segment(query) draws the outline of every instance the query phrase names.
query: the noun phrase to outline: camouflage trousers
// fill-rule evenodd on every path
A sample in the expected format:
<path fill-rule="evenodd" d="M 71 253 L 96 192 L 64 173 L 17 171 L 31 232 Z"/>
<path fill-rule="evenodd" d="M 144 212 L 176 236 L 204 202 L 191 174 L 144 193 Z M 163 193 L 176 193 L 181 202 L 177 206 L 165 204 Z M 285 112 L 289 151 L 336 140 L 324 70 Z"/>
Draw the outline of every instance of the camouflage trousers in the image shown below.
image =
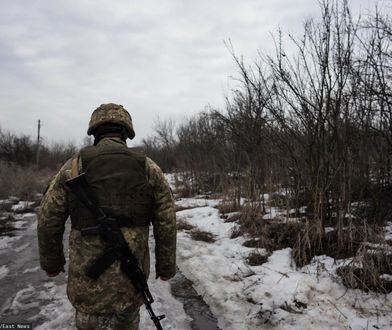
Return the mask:
<path fill-rule="evenodd" d="M 78 330 L 139 330 L 139 325 L 140 317 L 138 308 L 137 310 L 125 311 L 120 314 L 89 314 L 78 311 L 77 310 L 75 316 L 76 326 Z"/>

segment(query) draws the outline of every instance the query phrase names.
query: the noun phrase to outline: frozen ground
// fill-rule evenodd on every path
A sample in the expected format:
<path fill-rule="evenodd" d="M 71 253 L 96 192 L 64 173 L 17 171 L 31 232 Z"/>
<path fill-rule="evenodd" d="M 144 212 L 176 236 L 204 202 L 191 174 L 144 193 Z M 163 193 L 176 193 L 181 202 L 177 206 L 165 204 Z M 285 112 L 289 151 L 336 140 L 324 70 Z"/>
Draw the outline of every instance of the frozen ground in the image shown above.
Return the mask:
<path fill-rule="evenodd" d="M 176 300 L 171 293 L 169 282 L 164 282 L 155 279 L 155 270 L 152 266 L 149 282 L 149 286 L 155 301 L 152 306 L 157 316 L 163 313 L 167 316 L 162 322 L 164 329 L 172 330 L 177 329 L 182 329 L 186 330 L 190 329 L 190 318 L 185 314 L 182 303 Z M 35 329 L 37 330 L 60 329 L 75 329 L 74 324 L 74 311 L 66 297 L 66 284 L 58 286 L 51 285 L 47 288 L 53 292 L 52 296 L 57 297 L 56 300 L 47 305 L 41 310 L 40 314 L 44 316 L 48 319 Z M 144 307 L 141 307 L 141 316 L 140 329 L 152 330 L 156 329 L 153 323 L 150 321 L 149 316 Z M 155 263 L 154 254 L 152 253 L 152 265 Z M 154 247 L 152 243 L 152 252 Z"/>
<path fill-rule="evenodd" d="M 366 294 L 357 290 L 349 290 L 340 284 L 335 272 L 337 267 L 348 261 L 337 261 L 325 256 L 315 257 L 311 265 L 297 270 L 291 258 L 291 249 L 277 250 L 268 258 L 268 262 L 260 266 L 249 266 L 245 259 L 255 249 L 242 246 L 245 238 L 230 239 L 230 235 L 235 227 L 236 223 L 224 223 L 214 206 L 218 201 L 210 200 L 188 199 L 179 203 L 190 205 L 202 205 L 197 208 L 183 210 L 177 213 L 178 217 L 202 230 L 214 234 L 217 240 L 213 243 L 192 241 L 188 232 L 180 232 L 178 238 L 178 264 L 185 276 L 192 280 L 199 294 L 201 294 L 218 320 L 218 325 L 225 330 L 272 328 L 287 329 L 392 329 L 392 295 Z"/>
<path fill-rule="evenodd" d="M 392 294 L 385 295 L 366 294 L 357 290 L 348 290 L 340 284 L 335 272 L 337 267 L 347 261 L 337 261 L 325 256 L 316 257 L 311 264 L 298 270 L 292 262 L 290 249 L 277 250 L 269 257 L 268 262 L 260 266 L 249 266 L 246 262 L 246 257 L 256 250 L 242 245 L 246 238 L 241 237 L 229 239 L 236 223 L 224 223 L 215 207 L 220 201 L 200 198 L 189 198 L 177 201 L 177 205 L 185 209 L 177 212 L 177 216 L 201 230 L 212 233 L 215 237 L 215 243 L 209 243 L 192 240 L 189 231 L 179 231 L 178 236 L 178 246 L 177 253 L 178 267 L 185 276 L 192 281 L 196 290 L 204 299 L 217 319 L 219 327 L 224 330 L 291 329 L 392 329 Z M 65 288 L 66 274 L 61 274 L 58 278 L 49 279 L 39 270 L 34 215 L 19 215 L 17 221 L 18 235 L 11 237 L 0 237 L 0 302 L 1 320 L 14 321 L 30 321 L 39 325 L 34 329 L 74 329 L 73 310 L 66 297 Z M 153 306 L 157 314 L 165 313 L 167 317 L 162 323 L 164 329 L 186 330 L 191 328 L 191 320 L 184 311 L 184 305 L 171 292 L 170 283 L 156 280 L 153 266 L 149 284 L 156 301 Z M 143 306 L 140 329 L 154 329 Z M 203 326 L 192 328 L 206 330 Z"/>
<path fill-rule="evenodd" d="M 38 254 L 36 236 L 36 220 L 33 214 L 20 215 L 15 227 L 20 229 L 14 237 L 0 236 L 0 258 L 1 262 L 0 271 L 0 306 L 1 316 L 0 321 L 15 322 L 31 322 L 35 325 L 34 329 L 38 330 L 59 329 L 75 329 L 74 322 L 74 311 L 66 296 L 66 274 L 62 274 L 53 279 L 45 276 L 38 266 Z M 155 269 L 151 266 L 151 273 L 149 283 L 152 294 L 156 300 L 153 304 L 153 308 L 157 315 L 166 314 L 166 319 L 162 321 L 164 329 L 190 329 L 191 318 L 184 312 L 182 303 L 175 299 L 171 293 L 170 283 L 155 279 Z M 142 308 L 140 328 L 148 330 L 155 328 L 143 306 Z M 151 241 L 152 266 L 154 265 L 153 241 Z"/>

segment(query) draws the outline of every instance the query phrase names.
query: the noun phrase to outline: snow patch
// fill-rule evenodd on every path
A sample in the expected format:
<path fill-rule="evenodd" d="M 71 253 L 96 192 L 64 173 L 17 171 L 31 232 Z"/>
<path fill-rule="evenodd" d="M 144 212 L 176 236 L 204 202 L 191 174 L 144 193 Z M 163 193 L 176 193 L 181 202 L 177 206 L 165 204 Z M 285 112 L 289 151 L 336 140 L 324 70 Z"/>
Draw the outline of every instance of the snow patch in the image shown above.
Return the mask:
<path fill-rule="evenodd" d="M 0 279 L 4 278 L 9 272 L 9 270 L 7 266 L 3 265 L 4 266 L 0 266 Z"/>
<path fill-rule="evenodd" d="M 22 237 L 20 236 L 2 236 L 4 237 L 0 237 L 0 253 L 2 253 L 8 248 L 10 248 L 11 244 L 16 241 L 20 239 Z"/>
<path fill-rule="evenodd" d="M 14 212 L 21 212 L 25 210 L 30 209 L 34 206 L 35 202 L 23 201 L 21 201 L 17 204 L 12 206 L 11 209 Z"/>
<path fill-rule="evenodd" d="M 292 259 L 290 248 L 276 251 L 269 257 L 267 262 L 259 266 L 249 266 L 244 259 L 251 252 L 256 250 L 242 246 L 244 238 L 229 239 L 234 223 L 224 223 L 217 210 L 208 206 L 180 211 L 176 214 L 198 228 L 216 234 L 216 241 L 212 244 L 191 240 L 188 233 L 178 232 L 178 243 L 177 258 L 179 267 L 184 275 L 192 281 L 196 290 L 209 305 L 221 328 L 227 330 L 251 330 L 273 326 L 283 329 L 307 329 L 311 328 L 322 329 L 340 329 L 349 328 L 353 329 L 380 328 L 392 328 L 392 294 L 382 296 L 345 288 L 339 281 L 336 274 L 337 268 L 350 262 L 352 260 L 337 260 L 324 256 L 315 257 L 311 264 L 298 270 Z"/>
<path fill-rule="evenodd" d="M 388 240 L 392 240 L 392 222 L 387 222 L 387 226 L 385 228 L 385 239 Z"/>
<path fill-rule="evenodd" d="M 31 273 L 36 272 L 40 270 L 40 267 L 39 266 L 32 268 L 28 268 L 23 271 L 23 273 Z"/>
<path fill-rule="evenodd" d="M 61 329 L 68 330 L 75 329 L 74 313 L 74 309 L 68 300 L 66 293 L 66 284 L 60 285 L 56 285 L 52 282 L 48 282 L 46 286 L 47 291 L 42 295 L 46 296 L 51 299 L 51 303 L 43 304 L 41 307 L 40 313 L 35 317 L 36 319 L 43 318 L 48 321 L 46 321 L 34 329 L 38 330 L 54 330 Z"/>
<path fill-rule="evenodd" d="M 177 200 L 176 201 L 176 205 L 179 207 L 188 208 L 205 207 L 209 206 L 210 207 L 216 207 L 220 202 L 220 200 L 212 199 L 200 198 L 194 197 L 196 198 L 181 198 Z"/>
<path fill-rule="evenodd" d="M 14 217 L 16 220 L 27 220 L 31 218 L 35 218 L 37 214 L 29 212 L 27 213 L 19 214 L 15 214 Z"/>
<path fill-rule="evenodd" d="M 392 275 L 388 274 L 382 274 L 380 277 L 380 279 L 384 280 L 388 282 L 392 282 Z"/>
<path fill-rule="evenodd" d="M 185 314 L 182 303 L 176 300 L 171 293 L 169 282 L 164 282 L 159 279 L 155 279 L 155 269 L 151 266 L 151 271 L 150 278 L 148 282 L 150 290 L 155 300 L 152 306 L 156 315 L 165 314 L 166 318 L 161 321 L 164 329 L 171 330 L 177 329 L 186 330 L 190 330 L 190 323 L 191 319 Z M 66 284 L 58 286 L 51 282 L 47 287 L 47 292 L 44 294 L 51 296 L 51 302 L 45 305 L 39 314 L 36 319 L 44 318 L 46 321 L 35 329 L 37 330 L 55 330 L 60 329 L 67 330 L 71 330 L 75 329 L 74 314 L 74 309 L 67 299 L 66 290 Z M 147 330 L 156 330 L 155 326 L 145 308 L 141 306 L 141 314 L 140 329 Z M 154 248 L 154 242 L 150 241 L 151 258 L 152 256 L 151 264 L 155 265 Z M 29 287 L 26 292 L 29 293 L 31 288 Z M 30 270 L 35 272 L 35 269 Z"/>
<path fill-rule="evenodd" d="M 27 244 L 24 244 L 16 248 L 14 248 L 14 251 L 18 253 L 24 250 L 30 246 L 31 244 L 29 243 L 25 243 Z"/>
<path fill-rule="evenodd" d="M 152 306 L 156 315 L 165 314 L 166 318 L 161 321 L 163 329 L 173 330 L 177 329 L 190 330 L 190 325 L 191 319 L 185 313 L 184 308 L 182 303 L 175 299 L 171 292 L 169 281 L 164 281 L 155 278 L 156 276 L 155 267 L 152 266 L 148 282 L 150 290 L 155 301 Z M 156 328 L 144 306 L 141 306 L 141 319 L 139 329 L 155 330 Z M 152 232 L 150 230 L 150 244 L 151 265 L 155 265 L 155 243 Z"/>

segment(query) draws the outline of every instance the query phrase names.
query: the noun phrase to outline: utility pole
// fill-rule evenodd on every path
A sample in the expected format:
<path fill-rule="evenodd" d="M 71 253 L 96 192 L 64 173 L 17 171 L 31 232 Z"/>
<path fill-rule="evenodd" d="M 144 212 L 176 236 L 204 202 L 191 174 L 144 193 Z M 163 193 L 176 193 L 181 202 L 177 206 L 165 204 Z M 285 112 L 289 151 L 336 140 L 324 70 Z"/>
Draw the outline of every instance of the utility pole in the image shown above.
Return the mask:
<path fill-rule="evenodd" d="M 36 166 L 38 170 L 39 167 L 39 159 L 40 143 L 40 136 L 41 122 L 42 121 L 38 120 L 38 130 L 37 139 L 36 156 Z"/>

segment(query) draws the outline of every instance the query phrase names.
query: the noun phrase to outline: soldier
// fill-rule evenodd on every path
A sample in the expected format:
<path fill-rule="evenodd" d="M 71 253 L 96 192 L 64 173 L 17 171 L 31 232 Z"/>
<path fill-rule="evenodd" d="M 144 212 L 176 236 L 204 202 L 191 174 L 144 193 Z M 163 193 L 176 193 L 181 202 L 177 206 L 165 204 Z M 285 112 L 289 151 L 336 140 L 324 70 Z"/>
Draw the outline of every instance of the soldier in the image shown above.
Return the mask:
<path fill-rule="evenodd" d="M 130 114 L 120 104 L 103 104 L 92 113 L 87 134 L 95 137 L 94 146 L 82 148 L 78 153 L 65 163 L 50 184 L 43 198 L 38 215 L 38 237 L 41 268 L 51 277 L 56 276 L 64 270 L 65 260 L 62 243 L 65 223 L 69 215 L 71 219 L 71 231 L 69 237 L 69 260 L 67 294 L 70 301 L 76 310 L 75 320 L 78 329 L 138 329 L 139 319 L 139 308 L 144 303 L 127 276 L 121 271 L 119 261 L 114 262 L 95 282 L 85 275 L 86 270 L 102 252 L 105 244 L 99 236 L 82 236 L 80 230 L 97 224 L 93 216 L 67 188 L 64 182 L 84 172 L 101 208 L 110 216 L 116 219 L 129 246 L 138 260 L 147 279 L 149 272 L 149 250 L 148 246 L 149 224 L 153 224 L 153 232 L 156 244 L 156 276 L 165 282 L 175 275 L 176 234 L 176 224 L 173 198 L 167 182 L 160 168 L 142 153 L 126 147 L 125 140 L 134 138 L 135 134 Z"/>

